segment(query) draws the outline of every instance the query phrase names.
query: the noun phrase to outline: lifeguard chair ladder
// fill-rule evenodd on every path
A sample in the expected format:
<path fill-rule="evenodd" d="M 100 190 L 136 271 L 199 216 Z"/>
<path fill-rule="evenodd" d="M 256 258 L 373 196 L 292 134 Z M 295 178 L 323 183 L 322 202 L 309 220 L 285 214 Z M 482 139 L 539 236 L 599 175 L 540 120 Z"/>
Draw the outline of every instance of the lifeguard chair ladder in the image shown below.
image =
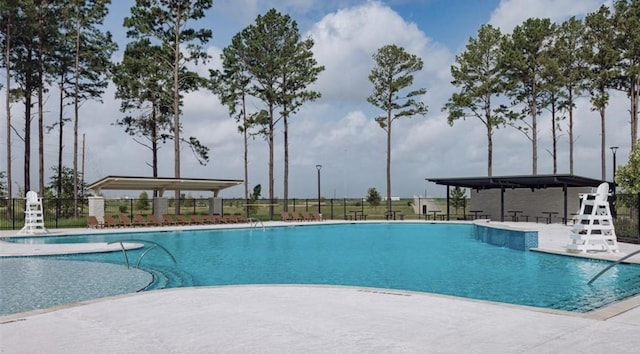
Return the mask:
<path fill-rule="evenodd" d="M 29 191 L 26 195 L 25 218 L 25 223 L 23 227 L 19 232 L 19 234 L 25 234 L 48 233 L 44 225 L 43 210 L 42 203 L 42 199 L 38 197 L 37 193 L 33 191 Z"/>
<path fill-rule="evenodd" d="M 581 208 L 571 232 L 571 237 L 572 243 L 567 246 L 567 251 L 572 251 L 585 253 L 589 251 L 596 251 L 617 252 L 619 251 L 612 218 L 608 201 L 609 189 L 608 183 L 603 183 L 597 188 L 596 193 L 591 193 L 583 195 L 581 199 Z"/>

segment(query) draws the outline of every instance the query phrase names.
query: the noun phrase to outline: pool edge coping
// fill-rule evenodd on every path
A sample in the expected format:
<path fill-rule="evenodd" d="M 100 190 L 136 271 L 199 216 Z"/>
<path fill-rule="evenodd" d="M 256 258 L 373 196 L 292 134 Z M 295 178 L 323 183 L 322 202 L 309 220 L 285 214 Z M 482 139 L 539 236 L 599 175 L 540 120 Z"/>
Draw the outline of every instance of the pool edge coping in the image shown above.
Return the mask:
<path fill-rule="evenodd" d="M 78 308 L 96 303 L 108 302 L 120 299 L 145 295 L 150 293 L 181 292 L 187 292 L 222 288 L 226 289 L 233 288 L 249 288 L 253 287 L 282 288 L 290 287 L 301 288 L 326 288 L 349 289 L 359 292 L 374 293 L 385 295 L 406 296 L 422 296 L 484 304 L 492 306 L 504 307 L 518 310 L 542 313 L 553 315 L 573 317 L 599 321 L 606 321 L 640 307 L 640 295 L 625 299 L 586 313 L 575 312 L 531 306 L 489 301 L 490 300 L 475 299 L 443 294 L 405 290 L 358 286 L 318 284 L 235 284 L 231 285 L 221 285 L 190 287 L 160 289 L 144 292 L 128 293 L 81 301 L 75 303 L 63 304 L 47 308 L 0 316 L 0 325 L 27 320 L 31 317 L 69 309 Z"/>

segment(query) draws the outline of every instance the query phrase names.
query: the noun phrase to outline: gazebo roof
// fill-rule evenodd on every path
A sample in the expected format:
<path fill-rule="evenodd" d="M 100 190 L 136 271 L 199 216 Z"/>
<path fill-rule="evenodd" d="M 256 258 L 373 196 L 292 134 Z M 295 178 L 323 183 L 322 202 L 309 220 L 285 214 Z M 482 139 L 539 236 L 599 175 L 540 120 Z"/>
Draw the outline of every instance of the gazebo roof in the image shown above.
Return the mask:
<path fill-rule="evenodd" d="M 188 178 L 143 177 L 121 176 L 107 176 L 99 180 L 88 185 L 89 189 L 93 190 L 97 193 L 104 189 L 113 190 L 159 190 L 161 196 L 165 190 L 212 191 L 216 197 L 220 190 L 242 184 L 243 180 L 210 179 Z"/>
<path fill-rule="evenodd" d="M 597 187 L 603 182 L 602 180 L 568 174 L 557 174 L 553 175 L 527 175 L 505 176 L 473 177 L 433 178 L 426 178 L 426 180 L 440 185 L 453 186 L 476 189 L 515 188 L 525 188 L 538 189 L 554 187 Z"/>

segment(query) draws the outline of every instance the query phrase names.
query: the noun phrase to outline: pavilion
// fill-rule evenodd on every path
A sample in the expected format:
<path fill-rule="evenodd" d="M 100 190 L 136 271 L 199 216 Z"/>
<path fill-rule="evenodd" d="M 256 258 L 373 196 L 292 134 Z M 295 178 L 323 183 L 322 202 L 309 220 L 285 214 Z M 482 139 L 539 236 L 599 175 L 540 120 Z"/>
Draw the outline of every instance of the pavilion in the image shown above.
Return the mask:
<path fill-rule="evenodd" d="M 498 214 L 501 221 L 505 221 L 505 194 L 512 194 L 509 207 L 513 209 L 514 217 L 517 217 L 516 213 L 524 212 L 531 214 L 547 213 L 550 220 L 551 215 L 560 212 L 549 211 L 549 205 L 559 205 L 562 209 L 562 220 L 566 224 L 568 220 L 568 211 L 570 204 L 573 209 L 579 209 L 579 194 L 588 192 L 601 184 L 602 180 L 568 174 L 555 174 L 551 175 L 527 175 L 505 176 L 471 177 L 439 178 L 426 178 L 426 180 L 447 187 L 447 221 L 450 217 L 450 186 L 473 189 L 477 192 L 475 204 L 473 194 L 471 200 L 471 209 L 490 208 L 494 205 L 499 205 Z M 528 190 L 532 191 L 548 191 L 537 196 L 515 192 L 519 190 Z M 499 190 L 499 195 L 495 193 L 481 193 L 481 191 Z M 571 193 L 571 201 L 568 200 Z M 514 209 L 526 209 L 525 211 Z"/>
<path fill-rule="evenodd" d="M 139 191 L 152 190 L 158 191 L 158 196 L 154 197 L 154 214 L 159 217 L 167 213 L 168 207 L 168 199 L 163 196 L 165 191 L 169 190 L 174 191 L 178 190 L 183 191 L 209 191 L 214 194 L 209 200 L 209 214 L 220 212 L 222 208 L 222 202 L 218 195 L 221 190 L 242 184 L 243 180 L 212 179 L 190 178 L 141 177 L 124 176 L 107 176 L 87 186 L 95 192 L 96 196 L 89 197 L 89 215 L 96 216 L 101 222 L 104 216 L 104 198 L 100 195 L 103 190 L 135 190 Z"/>

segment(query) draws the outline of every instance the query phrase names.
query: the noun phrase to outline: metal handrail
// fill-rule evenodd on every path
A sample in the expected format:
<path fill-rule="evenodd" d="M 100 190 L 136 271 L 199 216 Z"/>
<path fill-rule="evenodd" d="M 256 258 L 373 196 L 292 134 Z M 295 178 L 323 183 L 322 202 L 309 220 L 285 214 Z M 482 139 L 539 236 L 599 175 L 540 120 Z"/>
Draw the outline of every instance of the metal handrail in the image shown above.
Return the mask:
<path fill-rule="evenodd" d="M 129 269 L 129 262 L 125 247 L 124 246 L 122 241 L 113 241 L 115 242 L 110 242 L 107 244 L 113 244 L 111 243 L 119 242 L 120 246 L 121 246 L 122 251 L 125 261 L 126 268 Z"/>
<path fill-rule="evenodd" d="M 153 249 L 157 247 L 165 251 L 170 257 L 175 265 L 177 262 L 175 258 L 166 248 L 159 244 L 155 242 L 146 240 L 138 239 L 129 239 L 125 240 L 119 240 L 110 242 L 107 244 L 120 243 L 125 259 L 127 269 L 129 269 L 129 263 L 128 258 L 125 247 L 124 248 L 123 242 L 139 242 L 144 244 L 147 243 L 154 245 L 150 247 L 143 252 L 136 263 L 136 268 L 138 268 L 142 260 L 147 253 Z"/>
<path fill-rule="evenodd" d="M 265 226 L 262 220 L 254 218 L 250 218 L 246 219 L 250 222 L 250 227 L 253 228 L 257 228 L 259 223 L 262 227 L 263 231 L 265 231 Z"/>
<path fill-rule="evenodd" d="M 627 259 L 635 255 L 640 253 L 640 249 L 635 251 L 621 258 L 604 269 L 591 279 L 587 284 L 588 285 L 589 285 L 607 271 L 618 264 Z"/>

